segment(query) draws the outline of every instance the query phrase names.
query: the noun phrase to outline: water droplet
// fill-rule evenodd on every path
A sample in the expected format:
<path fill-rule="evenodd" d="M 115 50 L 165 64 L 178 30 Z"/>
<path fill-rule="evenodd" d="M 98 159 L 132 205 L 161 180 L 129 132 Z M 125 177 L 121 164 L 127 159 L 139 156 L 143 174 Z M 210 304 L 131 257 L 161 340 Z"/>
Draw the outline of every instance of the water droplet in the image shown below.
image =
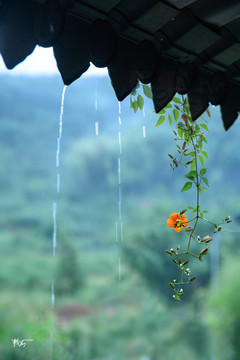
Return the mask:
<path fill-rule="evenodd" d="M 57 193 L 61 192 L 60 191 L 60 175 L 58 172 L 57 177 Z"/>
<path fill-rule="evenodd" d="M 122 220 L 120 224 L 121 237 L 121 241 L 123 241 L 123 225 Z"/>
<path fill-rule="evenodd" d="M 122 144 L 121 135 L 121 131 L 118 132 L 119 147 L 119 153 L 122 154 Z"/>
<path fill-rule="evenodd" d="M 51 308 L 54 308 L 55 302 L 55 295 L 54 284 L 54 280 L 52 280 L 51 289 Z"/>
<path fill-rule="evenodd" d="M 60 111 L 59 124 L 59 135 L 57 140 L 57 144 L 56 161 L 56 167 L 59 167 L 60 165 L 59 156 L 60 158 L 60 143 L 62 136 L 63 117 L 64 105 L 65 94 L 67 86 L 64 86 L 62 94 L 61 103 Z"/>
<path fill-rule="evenodd" d="M 143 132 L 143 138 L 147 137 L 146 136 L 146 128 L 144 124 L 142 128 Z"/>
<path fill-rule="evenodd" d="M 121 160 L 119 156 L 118 158 L 118 185 L 122 184 L 121 183 Z"/>
<path fill-rule="evenodd" d="M 95 122 L 95 133 L 97 137 L 99 134 L 99 123 L 97 122 Z"/>
<path fill-rule="evenodd" d="M 56 202 L 53 202 L 53 256 L 55 256 L 56 247 L 57 233 L 57 225 L 56 216 L 57 206 Z"/>

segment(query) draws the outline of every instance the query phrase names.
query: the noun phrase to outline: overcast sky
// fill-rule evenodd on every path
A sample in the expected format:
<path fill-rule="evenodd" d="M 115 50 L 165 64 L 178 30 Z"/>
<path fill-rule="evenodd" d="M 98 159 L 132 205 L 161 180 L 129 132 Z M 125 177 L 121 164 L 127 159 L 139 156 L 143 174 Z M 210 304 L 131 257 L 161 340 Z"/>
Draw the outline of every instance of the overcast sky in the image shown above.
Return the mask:
<path fill-rule="evenodd" d="M 9 70 L 6 68 L 1 56 L 0 57 L 0 74 L 7 73 L 11 75 L 19 74 L 28 75 L 35 75 L 48 74 L 50 75 L 59 74 L 54 56 L 53 57 L 53 52 L 52 48 L 44 48 L 37 46 L 32 54 L 29 56 L 21 63 L 11 70 Z M 85 76 L 89 76 L 94 75 L 99 76 L 107 74 L 107 69 L 97 68 L 92 65 L 85 74 Z"/>

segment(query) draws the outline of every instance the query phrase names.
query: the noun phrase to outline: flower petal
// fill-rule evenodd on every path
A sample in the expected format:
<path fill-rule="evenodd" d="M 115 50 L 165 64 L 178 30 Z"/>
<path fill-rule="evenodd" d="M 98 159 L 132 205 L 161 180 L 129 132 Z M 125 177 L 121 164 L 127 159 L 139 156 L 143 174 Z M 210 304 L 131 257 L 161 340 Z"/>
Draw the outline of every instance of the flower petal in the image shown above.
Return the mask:
<path fill-rule="evenodd" d="M 188 225 L 188 220 L 186 218 L 182 219 L 181 217 L 182 225 L 185 227 L 189 226 Z"/>
<path fill-rule="evenodd" d="M 180 217 L 178 213 L 172 213 L 170 216 L 170 217 L 173 221 L 177 221 L 175 220 L 180 218 Z"/>
<path fill-rule="evenodd" d="M 173 227 L 174 225 L 174 221 L 171 219 L 169 219 L 167 220 L 167 224 L 169 227 Z"/>
<path fill-rule="evenodd" d="M 174 227 L 174 231 L 179 232 L 183 231 L 182 230 L 182 227 Z"/>

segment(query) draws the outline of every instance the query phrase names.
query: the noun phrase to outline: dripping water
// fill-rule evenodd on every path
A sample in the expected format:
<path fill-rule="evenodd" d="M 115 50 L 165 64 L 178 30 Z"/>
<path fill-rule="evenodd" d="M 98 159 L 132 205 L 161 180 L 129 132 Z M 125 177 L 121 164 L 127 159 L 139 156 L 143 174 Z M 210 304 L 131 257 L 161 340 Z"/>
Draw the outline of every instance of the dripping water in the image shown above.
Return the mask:
<path fill-rule="evenodd" d="M 57 141 L 56 160 L 57 177 L 56 182 L 56 190 L 57 196 L 60 192 L 60 174 L 59 170 L 60 166 L 60 151 L 62 135 L 63 121 L 64 103 L 66 87 L 65 85 L 62 92 L 60 111 L 59 122 L 59 129 Z M 56 199 L 53 203 L 53 240 L 52 255 L 54 258 L 56 253 L 57 237 L 57 203 Z M 53 309 L 55 306 L 55 293 L 54 278 L 52 279 L 51 288 L 51 308 Z M 50 359 L 52 359 L 53 349 L 53 331 L 51 331 L 50 334 Z"/>
<path fill-rule="evenodd" d="M 61 192 L 60 191 L 60 173 L 57 173 L 57 193 Z"/>
<path fill-rule="evenodd" d="M 146 136 L 146 127 L 144 123 L 143 124 L 142 128 L 143 138 L 147 137 Z M 143 123 L 145 120 L 145 110 L 143 106 Z"/>
<path fill-rule="evenodd" d="M 121 131 L 119 131 L 118 134 L 119 148 L 119 153 L 122 154 L 122 146 L 121 135 Z"/>
<path fill-rule="evenodd" d="M 53 202 L 53 250 L 52 255 L 55 256 L 56 248 L 57 232 L 57 219 L 56 221 L 57 217 L 56 216 L 57 206 L 56 202 Z"/>
<path fill-rule="evenodd" d="M 60 154 L 60 144 L 62 136 L 62 130 L 63 118 L 64 102 L 66 87 L 67 86 L 64 86 L 62 94 L 61 103 L 60 111 L 59 126 L 59 135 L 57 141 L 56 161 L 56 167 L 59 167 L 60 165 L 60 158 L 59 160 Z"/>
<path fill-rule="evenodd" d="M 96 114 L 98 110 L 98 97 L 97 84 L 97 80 L 96 78 L 95 94 L 95 110 Z M 99 124 L 96 120 L 95 122 L 95 135 L 98 136 L 99 134 Z"/>
<path fill-rule="evenodd" d="M 119 110 L 118 119 L 119 124 L 120 126 L 122 122 L 121 121 L 121 104 L 119 100 L 118 105 Z"/>
<path fill-rule="evenodd" d="M 146 136 L 146 128 L 144 124 L 142 128 L 143 132 L 143 138 L 147 137 Z"/>
<path fill-rule="evenodd" d="M 95 133 L 97 137 L 99 134 L 99 124 L 96 120 L 95 123 Z"/>
<path fill-rule="evenodd" d="M 51 289 L 51 308 L 54 308 L 55 302 L 55 298 L 54 283 L 54 279 L 52 280 Z"/>
<path fill-rule="evenodd" d="M 116 222 L 116 242 L 121 241 L 123 241 L 123 233 L 122 212 L 122 195 L 121 166 L 122 145 L 122 137 L 121 128 L 122 124 L 121 113 L 121 104 L 122 103 L 118 102 L 118 124 L 119 126 L 118 135 L 119 155 L 117 160 L 118 162 L 118 219 Z M 121 280 L 121 260 L 119 256 L 118 263 L 118 279 Z"/>

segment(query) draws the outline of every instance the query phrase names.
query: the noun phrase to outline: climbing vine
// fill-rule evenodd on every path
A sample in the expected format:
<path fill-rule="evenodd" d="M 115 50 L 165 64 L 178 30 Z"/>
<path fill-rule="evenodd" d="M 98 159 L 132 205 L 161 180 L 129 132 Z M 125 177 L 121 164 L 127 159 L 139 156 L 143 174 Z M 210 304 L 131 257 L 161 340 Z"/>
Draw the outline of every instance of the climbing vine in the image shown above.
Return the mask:
<path fill-rule="evenodd" d="M 209 132 L 208 125 L 211 115 L 209 109 L 206 110 L 206 116 L 201 116 L 197 121 L 192 120 L 187 97 L 178 95 L 173 97 L 172 101 L 163 109 L 160 111 L 155 127 L 160 126 L 167 118 L 170 127 L 174 124 L 173 134 L 176 147 L 176 155 L 168 154 L 172 170 L 176 170 L 181 166 L 185 168 L 185 182 L 181 190 L 183 192 L 193 189 L 195 193 L 194 200 L 194 204 L 190 206 L 185 206 L 183 210 L 171 213 L 166 221 L 166 225 L 177 233 L 184 231 L 186 235 L 186 240 L 185 245 L 179 245 L 175 248 L 166 249 L 165 252 L 169 256 L 176 266 L 176 278 L 170 281 L 169 284 L 173 291 L 173 298 L 180 301 L 184 293 L 184 286 L 193 282 L 197 277 L 191 273 L 191 261 L 194 259 L 202 261 L 204 256 L 208 254 L 209 250 L 209 244 L 213 239 L 214 234 L 222 230 L 222 225 L 231 222 L 230 216 L 225 217 L 221 222 L 217 223 L 210 221 L 207 217 L 208 211 L 202 208 L 200 202 L 200 197 L 202 192 L 208 189 L 209 184 L 205 162 L 208 158 L 208 154 L 205 148 L 207 141 L 205 134 Z M 152 95 L 151 88 L 147 85 L 141 84 L 130 94 L 130 106 L 136 114 L 137 110 L 142 110 L 144 105 L 144 97 L 140 94 L 138 89 L 141 87 L 145 96 L 151 99 Z M 198 225 L 200 221 L 209 223 L 212 228 L 211 232 L 203 236 L 198 235 Z M 199 243 L 199 249 L 197 253 L 192 252 L 191 247 L 193 241 Z M 189 220 L 185 217 L 188 211 L 188 215 Z"/>

